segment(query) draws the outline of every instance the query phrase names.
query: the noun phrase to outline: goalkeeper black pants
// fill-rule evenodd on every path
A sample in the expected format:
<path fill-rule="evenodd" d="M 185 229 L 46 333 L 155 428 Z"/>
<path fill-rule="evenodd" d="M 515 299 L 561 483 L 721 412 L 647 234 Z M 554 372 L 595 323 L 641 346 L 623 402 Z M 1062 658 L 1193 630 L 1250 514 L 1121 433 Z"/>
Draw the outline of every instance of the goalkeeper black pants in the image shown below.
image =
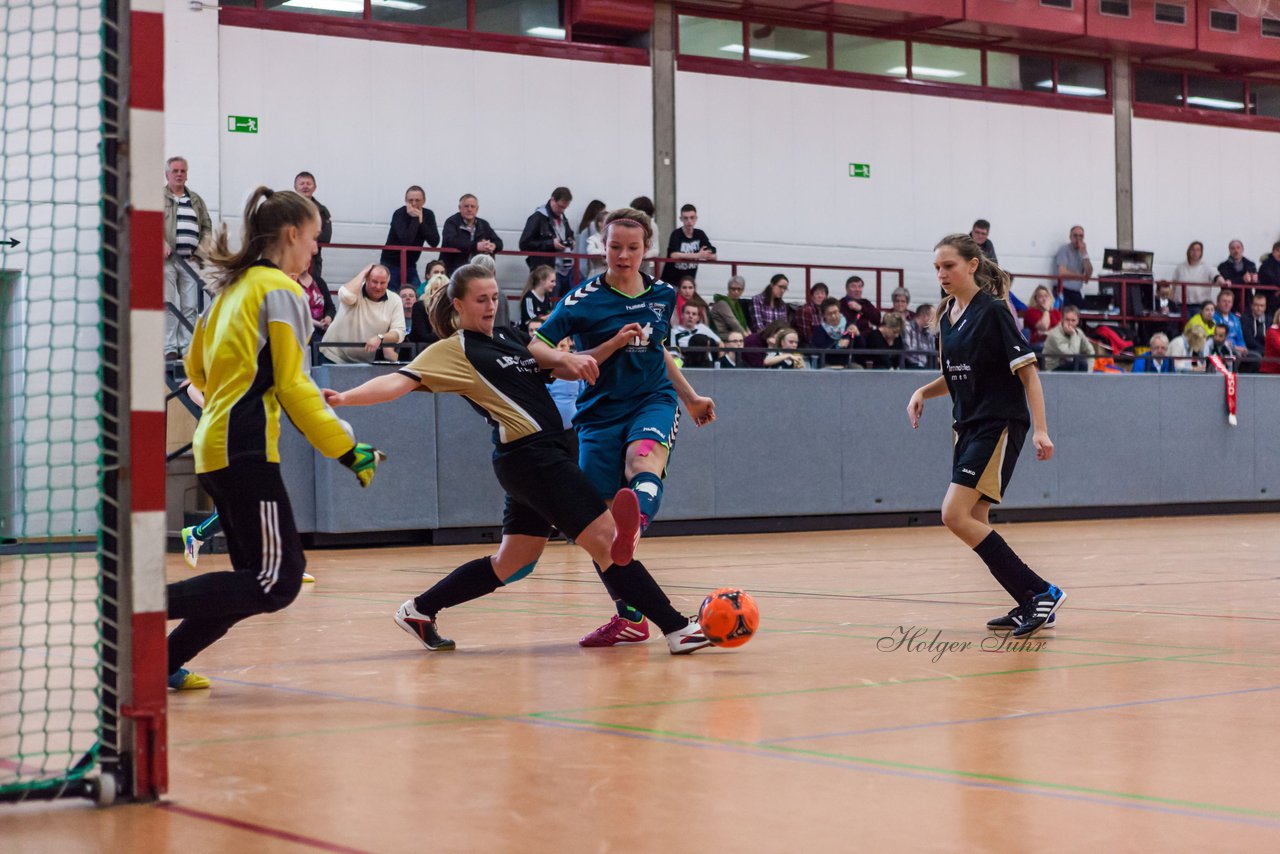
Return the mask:
<path fill-rule="evenodd" d="M 183 620 L 168 637 L 169 674 L 176 672 L 199 653 L 222 637 L 237 622 L 253 615 L 277 611 L 289 605 L 298 595 L 306 560 L 278 463 L 263 462 L 235 462 L 227 468 L 198 475 L 200 485 L 213 499 L 221 519 L 233 570 L 208 573 L 168 585 L 168 618 Z"/>

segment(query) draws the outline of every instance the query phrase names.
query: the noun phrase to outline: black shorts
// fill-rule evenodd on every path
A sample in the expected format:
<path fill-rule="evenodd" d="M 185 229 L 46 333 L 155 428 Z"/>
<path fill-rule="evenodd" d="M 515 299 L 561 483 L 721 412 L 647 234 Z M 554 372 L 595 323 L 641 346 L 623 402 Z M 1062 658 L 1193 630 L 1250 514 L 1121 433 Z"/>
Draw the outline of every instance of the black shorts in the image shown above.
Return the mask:
<path fill-rule="evenodd" d="M 514 450 L 499 453 L 494 459 L 493 466 L 499 482 L 507 494 L 504 509 L 503 534 L 548 537 L 553 526 L 571 538 L 575 538 L 608 508 L 578 465 L 570 446 L 570 437 L 567 432 L 537 439 Z"/>
<path fill-rule="evenodd" d="M 954 438 L 952 483 L 975 489 L 990 503 L 999 504 L 1009 483 L 1029 428 L 1025 423 L 1010 421 L 986 421 L 953 430 Z"/>

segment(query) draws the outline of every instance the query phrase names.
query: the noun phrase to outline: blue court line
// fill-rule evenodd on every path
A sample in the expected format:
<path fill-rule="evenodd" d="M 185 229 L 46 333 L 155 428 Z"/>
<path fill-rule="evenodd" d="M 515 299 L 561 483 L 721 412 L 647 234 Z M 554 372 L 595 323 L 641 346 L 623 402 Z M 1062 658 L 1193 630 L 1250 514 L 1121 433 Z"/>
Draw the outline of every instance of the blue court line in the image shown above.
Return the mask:
<path fill-rule="evenodd" d="M 758 748 L 691 741 L 673 737 L 614 730 L 591 725 L 530 718 L 511 718 L 515 722 L 677 745 L 727 753 L 831 767 L 883 776 L 944 783 L 948 784 L 1106 806 L 1275 829 L 1280 829 L 1280 821 L 1271 819 L 1225 815 L 1205 811 L 1111 799 L 1099 796 L 1047 791 L 1025 786 L 951 777 L 926 772 L 868 766 L 851 761 L 776 752 L 766 747 Z"/>
<path fill-rule="evenodd" d="M 940 727 L 1044 717 L 1167 703 L 1229 696 L 1280 690 L 1279 686 L 1272 686 L 1184 696 L 1133 701 L 1111 704 L 994 716 L 978 718 L 941 721 L 787 737 L 760 740 L 759 744 L 780 744 L 790 742 L 894 732 Z"/>
<path fill-rule="evenodd" d="M 341 694 L 336 692 L 322 691 L 269 683 L 260 683 L 217 676 L 209 677 L 216 682 L 266 689 L 349 702 L 367 703 L 414 710 L 429 711 L 453 715 L 477 718 L 492 718 L 492 715 L 476 712 L 439 707 L 406 703 L 380 699 Z"/>

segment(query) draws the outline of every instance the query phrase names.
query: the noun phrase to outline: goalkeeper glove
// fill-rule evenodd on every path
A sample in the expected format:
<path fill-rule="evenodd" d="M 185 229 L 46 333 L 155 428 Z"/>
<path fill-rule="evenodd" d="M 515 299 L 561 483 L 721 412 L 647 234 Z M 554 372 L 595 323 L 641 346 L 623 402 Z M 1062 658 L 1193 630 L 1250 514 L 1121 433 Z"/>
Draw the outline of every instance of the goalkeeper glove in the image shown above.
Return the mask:
<path fill-rule="evenodd" d="M 387 458 L 386 454 L 365 443 L 357 443 L 353 448 L 340 457 L 338 461 L 355 473 L 362 487 L 368 487 L 374 476 L 377 466 Z"/>

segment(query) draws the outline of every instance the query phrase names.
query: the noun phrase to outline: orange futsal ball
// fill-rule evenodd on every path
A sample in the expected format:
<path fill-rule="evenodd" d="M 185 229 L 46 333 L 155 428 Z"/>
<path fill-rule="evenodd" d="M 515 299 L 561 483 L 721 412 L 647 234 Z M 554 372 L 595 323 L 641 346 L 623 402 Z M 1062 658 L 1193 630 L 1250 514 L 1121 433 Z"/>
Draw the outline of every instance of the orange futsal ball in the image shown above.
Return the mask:
<path fill-rule="evenodd" d="M 756 631 L 759 623 L 759 610 L 753 598 L 740 588 L 721 588 L 714 591 L 704 599 L 698 613 L 698 620 L 704 634 L 713 645 L 724 647 L 738 647 L 749 641 Z"/>

